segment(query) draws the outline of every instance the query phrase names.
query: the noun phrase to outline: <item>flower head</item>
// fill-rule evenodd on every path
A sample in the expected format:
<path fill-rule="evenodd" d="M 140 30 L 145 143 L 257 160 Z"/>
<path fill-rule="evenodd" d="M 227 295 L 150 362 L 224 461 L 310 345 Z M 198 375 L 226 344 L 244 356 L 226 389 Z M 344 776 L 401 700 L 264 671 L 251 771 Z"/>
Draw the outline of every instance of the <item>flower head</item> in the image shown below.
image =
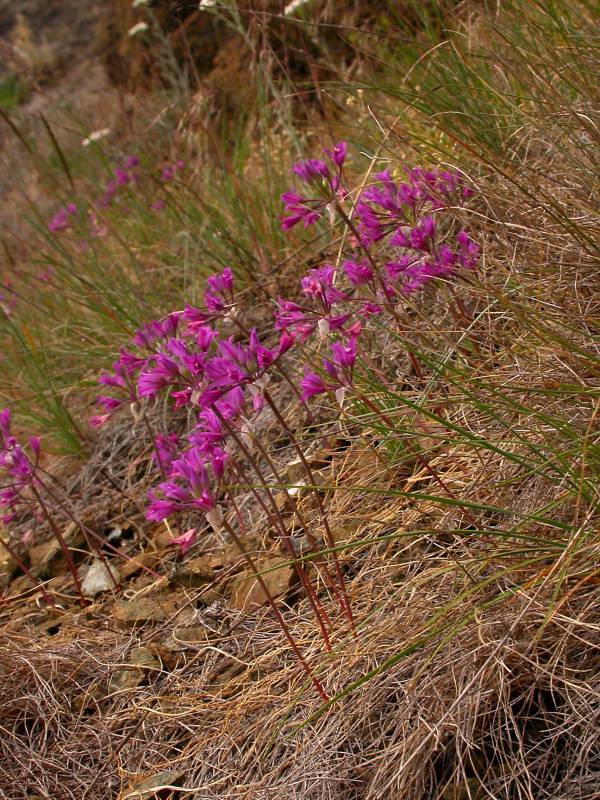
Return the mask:
<path fill-rule="evenodd" d="M 316 395 L 324 393 L 327 391 L 327 387 L 321 377 L 317 374 L 307 370 L 300 382 L 301 394 L 301 399 L 304 401 Z"/>

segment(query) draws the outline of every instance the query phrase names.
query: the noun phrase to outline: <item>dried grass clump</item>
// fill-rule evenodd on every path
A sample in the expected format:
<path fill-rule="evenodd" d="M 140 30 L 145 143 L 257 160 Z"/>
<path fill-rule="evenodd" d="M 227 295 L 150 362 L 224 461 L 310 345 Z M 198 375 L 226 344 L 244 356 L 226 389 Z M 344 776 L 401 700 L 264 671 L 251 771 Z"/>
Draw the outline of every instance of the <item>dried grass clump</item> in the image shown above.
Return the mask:
<path fill-rule="evenodd" d="M 499 605 L 486 605 L 500 588 L 492 583 L 478 610 L 465 617 L 455 614 L 453 636 L 428 637 L 427 620 L 463 590 L 468 579 L 451 563 L 416 550 L 404 560 L 414 578 L 395 585 L 371 559 L 365 559 L 349 586 L 359 627 L 358 639 L 339 638 L 329 661 L 315 640 L 314 627 L 304 603 L 285 611 L 288 624 L 327 690 L 332 694 L 384 664 L 392 653 L 405 653 L 322 715 L 305 722 L 318 707 L 276 624 L 263 609 L 247 616 L 225 608 L 214 608 L 221 636 L 174 651 L 167 646 L 177 620 L 133 634 L 89 626 L 79 619 L 45 642 L 35 635 L 7 636 L 0 652 L 1 704 L 0 797 L 13 800 L 37 793 L 44 797 L 83 798 L 126 797 L 144 777 L 171 769 L 175 797 L 238 798 L 408 798 L 507 798 L 592 800 L 598 790 L 600 698 L 597 646 L 600 621 L 592 582 L 545 621 L 548 589 L 516 590 Z M 143 646 L 155 656 L 154 665 L 139 668 L 143 675 L 133 686 L 115 683 L 134 650 Z M 209 624 L 206 612 L 197 612 L 197 622 Z"/>

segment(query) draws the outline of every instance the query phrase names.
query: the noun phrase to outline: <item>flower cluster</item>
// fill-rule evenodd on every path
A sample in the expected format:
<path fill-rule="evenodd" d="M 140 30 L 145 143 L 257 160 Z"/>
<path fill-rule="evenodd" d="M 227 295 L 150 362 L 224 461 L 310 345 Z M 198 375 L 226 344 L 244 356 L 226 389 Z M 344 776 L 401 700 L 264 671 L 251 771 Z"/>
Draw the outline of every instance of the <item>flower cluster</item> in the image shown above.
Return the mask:
<path fill-rule="evenodd" d="M 155 461 L 163 480 L 150 492 L 147 515 L 150 520 L 160 521 L 175 513 L 198 511 L 205 513 L 209 522 L 219 525 L 219 488 L 229 459 L 228 448 L 232 437 L 246 439 L 256 417 L 262 411 L 268 370 L 290 345 L 290 338 L 283 334 L 274 348 L 263 346 L 255 329 L 247 331 L 236 320 L 232 271 L 228 268 L 207 280 L 203 308 L 188 306 L 159 320 L 147 323 L 134 333 L 128 349 L 122 349 L 110 372 L 100 375 L 99 382 L 113 391 L 110 395 L 101 395 L 96 399 L 104 413 L 91 419 L 92 425 L 101 426 L 120 407 L 154 398 L 167 391 L 174 408 L 186 407 L 193 417 L 194 425 L 180 441 L 174 433 L 155 437 Z M 234 327 L 235 334 L 223 335 L 221 330 Z"/>
<path fill-rule="evenodd" d="M 99 213 L 118 203 L 120 212 L 127 212 L 126 197 L 122 195 L 125 190 L 134 191 L 141 184 L 143 175 L 140 171 L 140 161 L 135 155 L 129 155 L 113 169 L 112 177 L 107 181 L 100 195 L 93 199 L 90 206 L 87 210 L 87 220 L 90 236 L 96 238 L 105 235 L 107 231 L 107 227 L 100 222 Z M 56 234 L 70 230 L 80 211 L 75 202 L 71 201 L 59 209 L 50 220 L 47 225 L 49 231 Z M 159 179 L 163 184 L 170 183 L 185 167 L 185 161 L 178 160 L 173 163 L 165 163 L 157 168 Z M 154 198 L 150 203 L 149 207 L 154 211 L 161 211 L 165 205 L 164 198 Z"/>
<path fill-rule="evenodd" d="M 76 215 L 77 211 L 77 206 L 72 201 L 65 206 L 59 209 L 59 210 L 48 223 L 48 228 L 51 232 L 55 233 L 69 229 L 70 217 Z"/>
<path fill-rule="evenodd" d="M 155 460 L 161 479 L 149 495 L 147 518 L 158 521 L 180 512 L 203 512 L 214 526 L 219 526 L 225 471 L 236 466 L 232 462 L 233 443 L 246 442 L 265 403 L 265 393 L 271 367 L 292 347 L 302 347 L 312 338 L 328 349 L 320 359 L 320 370 L 308 369 L 299 384 L 302 401 L 326 392 L 334 393 L 340 406 L 353 385 L 353 373 L 360 354 L 359 342 L 371 319 L 387 314 L 393 318 L 403 299 L 437 280 L 448 281 L 476 265 L 479 248 L 454 220 L 453 214 L 472 193 L 459 175 L 450 171 L 407 169 L 404 181 L 397 181 L 388 170 L 377 174 L 372 185 L 363 189 L 350 207 L 351 192 L 344 188 L 345 142 L 325 151 L 327 160 L 311 159 L 296 164 L 291 171 L 306 188 L 288 191 L 282 196 L 285 212 L 281 225 L 287 230 L 300 223 L 311 226 L 326 213 L 333 220 L 340 219 L 350 228 L 350 248 L 338 265 L 327 263 L 309 270 L 301 279 L 297 298 L 277 300 L 270 348 L 261 342 L 256 331 L 245 328 L 235 303 L 233 272 L 228 268 L 207 280 L 202 308 L 187 306 L 158 320 L 146 323 L 133 335 L 129 347 L 122 349 L 110 372 L 100 375 L 99 382 L 111 391 L 96 398 L 103 412 L 91 420 L 98 427 L 123 405 L 138 406 L 166 392 L 174 408 L 185 407 L 194 419 L 192 427 L 181 439 L 172 433 L 154 438 Z M 186 532 L 180 542 L 187 549 L 196 534 L 196 528 Z M 171 180 L 175 170 L 163 171 L 163 181 Z"/>
<path fill-rule="evenodd" d="M 312 269 L 299 281 L 303 302 L 279 298 L 275 315 L 275 327 L 302 344 L 314 333 L 330 341 L 328 357 L 322 360 L 323 375 L 308 369 L 301 383 L 303 400 L 332 389 L 341 403 L 350 384 L 358 338 L 365 322 L 371 315 L 393 314 L 402 300 L 436 280 L 448 281 L 456 278 L 461 270 L 473 270 L 478 262 L 479 247 L 464 230 L 456 230 L 450 212 L 461 207 L 473 192 L 458 173 L 442 170 L 406 169 L 403 181 L 396 180 L 388 170 L 377 173 L 372 184 L 358 193 L 353 207 L 348 206 L 351 194 L 341 188 L 341 173 L 346 153 L 345 142 L 326 152 L 330 160 L 340 171 L 333 176 L 326 162 L 312 159 L 296 165 L 291 171 L 302 181 L 315 189 L 312 197 L 301 196 L 291 190 L 281 196 L 286 214 L 280 225 L 286 230 L 301 222 L 307 227 L 320 219 L 324 208 L 332 209 L 351 230 L 351 250 L 336 269 L 331 263 Z"/>
<path fill-rule="evenodd" d="M 24 496 L 24 491 L 32 482 L 40 453 L 40 441 L 38 437 L 29 437 L 29 446 L 31 456 L 27 454 L 23 447 L 11 433 L 11 422 L 9 409 L 0 410 L 0 468 L 8 479 L 8 483 L 0 489 L 0 508 L 5 509 L 5 513 L 0 517 L 0 521 L 5 524 L 13 520 L 20 507 L 28 502 Z"/>
<path fill-rule="evenodd" d="M 282 229 L 287 230 L 302 222 L 305 228 L 318 221 L 325 210 L 332 209 L 332 203 L 337 196 L 343 197 L 345 193 L 342 187 L 342 170 L 347 151 L 346 142 L 338 143 L 332 150 L 324 149 L 332 168 L 325 161 L 318 159 L 310 159 L 302 161 L 292 167 L 292 172 L 306 185 L 318 193 L 318 197 L 308 198 L 294 190 L 290 190 L 281 196 L 287 216 L 282 219 L 281 225 Z"/>

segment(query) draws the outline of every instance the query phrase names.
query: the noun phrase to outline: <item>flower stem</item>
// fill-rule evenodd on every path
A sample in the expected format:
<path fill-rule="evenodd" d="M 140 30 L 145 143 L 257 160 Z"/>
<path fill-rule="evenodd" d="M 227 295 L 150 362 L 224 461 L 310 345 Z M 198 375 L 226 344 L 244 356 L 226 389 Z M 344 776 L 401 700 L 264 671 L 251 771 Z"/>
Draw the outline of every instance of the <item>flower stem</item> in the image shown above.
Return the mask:
<path fill-rule="evenodd" d="M 356 629 L 347 593 L 342 570 L 335 548 L 335 543 L 315 480 L 314 475 L 295 436 L 282 416 L 267 390 L 264 390 L 264 398 L 288 436 L 301 461 L 310 482 L 314 488 L 314 493 L 317 504 L 324 526 L 328 545 L 332 550 L 334 567 L 342 596 L 340 603 L 342 609 L 355 635 Z"/>
<path fill-rule="evenodd" d="M 30 485 L 31 489 L 43 513 L 51 528 L 54 535 L 57 540 L 66 560 L 80 598 L 81 606 L 85 607 L 88 603 L 83 593 L 79 576 L 70 551 L 54 519 L 50 513 L 44 501 L 35 486 L 33 476 Z"/>
<path fill-rule="evenodd" d="M 229 523 L 224 519 L 223 525 L 237 546 L 259 584 L 270 606 L 274 613 L 281 628 L 293 651 L 301 665 L 315 687 L 319 695 L 324 702 L 328 702 L 329 699 L 321 684 L 313 673 L 307 662 L 298 647 L 281 612 L 277 606 L 263 578 L 260 574 L 254 561 L 251 556 L 247 553 L 241 541 Z"/>
<path fill-rule="evenodd" d="M 0 537 L 0 544 L 3 546 L 17 566 L 31 582 L 35 589 L 39 590 L 45 602 L 49 605 L 56 607 L 56 603 L 41 584 L 37 583 L 35 578 L 31 573 L 28 568 L 11 546 L 3 537 Z"/>

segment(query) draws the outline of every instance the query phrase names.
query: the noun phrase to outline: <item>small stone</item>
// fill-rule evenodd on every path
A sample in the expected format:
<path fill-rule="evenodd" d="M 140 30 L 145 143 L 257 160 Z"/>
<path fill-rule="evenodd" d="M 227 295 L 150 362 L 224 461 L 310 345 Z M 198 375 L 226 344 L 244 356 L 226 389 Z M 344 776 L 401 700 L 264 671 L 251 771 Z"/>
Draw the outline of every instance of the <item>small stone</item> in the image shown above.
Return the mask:
<path fill-rule="evenodd" d="M 137 647 L 132 649 L 129 655 L 128 662 L 132 666 L 122 668 L 115 671 L 111 676 L 109 683 L 109 692 L 112 692 L 139 686 L 143 682 L 145 675 L 144 669 L 155 669 L 160 668 L 160 663 L 150 650 L 145 647 Z"/>
<path fill-rule="evenodd" d="M 9 552 L 0 544 L 0 588 L 4 588 L 8 586 L 16 570 L 17 566 Z"/>
<path fill-rule="evenodd" d="M 163 551 L 172 546 L 173 538 L 177 535 L 168 530 L 166 526 L 161 524 L 149 533 L 148 536 L 154 548 L 158 551 Z"/>
<path fill-rule="evenodd" d="M 302 460 L 298 457 L 287 464 L 285 468 L 285 474 L 290 483 L 303 483 L 310 484 L 309 475 Z M 317 452 L 305 456 L 305 460 L 313 474 L 317 471 L 325 469 L 328 465 L 327 457 L 325 451 L 315 451 Z"/>
<path fill-rule="evenodd" d="M 250 611 L 267 603 L 268 599 L 255 575 L 246 573 L 235 577 L 230 586 L 231 597 L 229 606 L 244 611 Z M 260 571 L 266 573 L 261 576 L 271 596 L 275 598 L 286 593 L 290 585 L 293 569 L 290 565 L 283 565 L 269 572 L 267 570 L 282 563 L 278 558 L 269 558 L 260 561 L 257 566 Z"/>
<path fill-rule="evenodd" d="M 157 554 L 150 552 L 144 551 L 137 554 L 124 562 L 120 569 L 123 580 L 124 579 L 131 577 L 137 573 L 145 567 L 151 569 L 155 567 L 158 562 L 158 558 Z"/>
<path fill-rule="evenodd" d="M 163 789 L 176 786 L 183 774 L 182 770 L 163 770 L 134 782 L 127 789 L 123 790 L 119 796 L 119 800 L 150 800 L 150 798 L 156 797 L 158 792 Z"/>
<path fill-rule="evenodd" d="M 29 550 L 30 570 L 32 574 L 36 576 L 46 573 L 50 564 L 55 559 L 64 558 L 61 546 L 57 538 L 54 536 L 46 542 L 33 546 Z M 85 544 L 85 538 L 79 526 L 75 522 L 70 522 L 62 533 L 65 544 L 71 549 L 80 547 Z"/>
<path fill-rule="evenodd" d="M 113 612 L 118 621 L 131 626 L 142 625 L 148 622 L 163 621 L 166 617 L 165 609 L 157 603 L 156 599 L 148 597 L 141 597 L 131 600 L 118 600 L 115 604 Z"/>
<path fill-rule="evenodd" d="M 160 665 L 155 655 L 146 647 L 140 646 L 132 649 L 129 655 L 129 663 L 138 667 L 151 668 L 159 668 Z"/>
<path fill-rule="evenodd" d="M 96 558 L 87 570 L 83 578 L 81 586 L 83 594 L 87 597 L 93 598 L 102 592 L 114 590 L 119 585 L 120 579 L 119 571 L 115 566 Z"/>
<path fill-rule="evenodd" d="M 216 556 L 210 555 L 204 555 L 183 562 L 177 565 L 173 572 L 171 579 L 175 583 L 192 588 L 198 587 L 210 582 L 214 579 L 216 571 L 220 569 L 223 565 L 222 559 Z"/>

